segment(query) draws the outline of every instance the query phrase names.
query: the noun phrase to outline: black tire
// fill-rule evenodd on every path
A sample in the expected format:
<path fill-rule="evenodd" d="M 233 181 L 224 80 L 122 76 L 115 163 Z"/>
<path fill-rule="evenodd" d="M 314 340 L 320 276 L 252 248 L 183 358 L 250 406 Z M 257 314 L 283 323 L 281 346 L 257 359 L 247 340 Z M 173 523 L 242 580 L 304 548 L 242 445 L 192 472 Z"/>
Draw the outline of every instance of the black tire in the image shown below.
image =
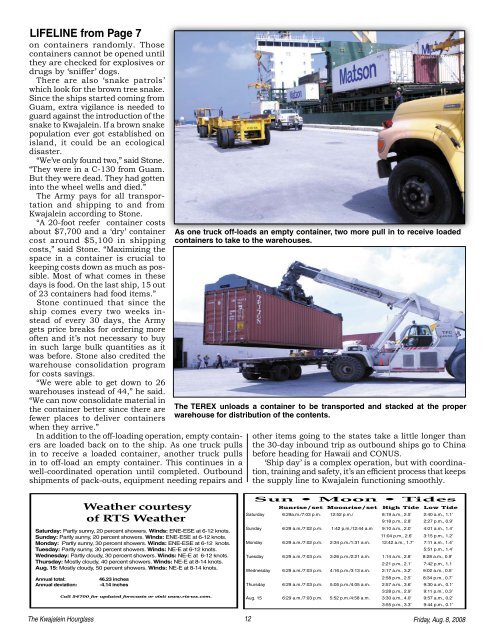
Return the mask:
<path fill-rule="evenodd" d="M 456 356 L 451 364 L 451 374 L 458 382 L 465 383 L 466 374 L 465 363 L 465 353 L 461 353 Z"/>
<path fill-rule="evenodd" d="M 233 129 L 229 128 L 227 130 L 227 147 L 229 148 L 233 148 L 235 144 L 235 133 Z"/>
<path fill-rule="evenodd" d="M 284 364 L 275 365 L 272 369 L 271 374 L 271 379 L 280 382 L 285 381 L 289 379 L 290 371 L 288 366 Z"/>
<path fill-rule="evenodd" d="M 270 129 L 268 126 L 265 126 L 264 131 L 265 138 L 262 142 L 262 144 L 267 145 L 269 145 L 271 140 L 271 136 Z"/>
<path fill-rule="evenodd" d="M 204 125 L 202 125 L 198 127 L 199 133 L 200 138 L 207 138 L 208 136 L 208 127 Z"/>
<path fill-rule="evenodd" d="M 366 367 L 360 359 L 350 356 L 339 356 L 333 361 L 331 371 L 332 375 L 337 382 L 355 382 L 361 380 L 365 375 Z"/>
<path fill-rule="evenodd" d="M 298 125 L 297 129 L 300 130 L 302 130 L 303 126 L 304 125 Z"/>
<path fill-rule="evenodd" d="M 388 193 L 392 206 L 404 222 L 408 223 L 431 224 L 443 224 L 452 223 L 462 211 L 462 199 L 454 179 L 448 171 L 441 164 L 427 157 L 418 156 L 404 159 L 397 164 L 389 179 L 388 186 Z"/>
<path fill-rule="evenodd" d="M 228 136 L 227 129 L 225 128 L 219 128 L 217 131 L 217 143 L 220 148 L 225 149 L 228 147 Z"/>
<path fill-rule="evenodd" d="M 257 145 L 269 145 L 270 143 L 271 137 L 270 130 L 268 126 L 265 126 L 265 135 L 264 139 L 260 139 L 252 140 L 252 144 Z"/>
<path fill-rule="evenodd" d="M 302 369 L 300 365 L 298 364 L 291 364 L 289 368 L 289 379 L 294 380 L 296 380 L 300 378 L 302 374 Z"/>
<path fill-rule="evenodd" d="M 261 375 L 243 371 L 242 374 L 242 375 L 246 380 L 253 381 L 257 380 L 261 377 L 259 376 Z"/>

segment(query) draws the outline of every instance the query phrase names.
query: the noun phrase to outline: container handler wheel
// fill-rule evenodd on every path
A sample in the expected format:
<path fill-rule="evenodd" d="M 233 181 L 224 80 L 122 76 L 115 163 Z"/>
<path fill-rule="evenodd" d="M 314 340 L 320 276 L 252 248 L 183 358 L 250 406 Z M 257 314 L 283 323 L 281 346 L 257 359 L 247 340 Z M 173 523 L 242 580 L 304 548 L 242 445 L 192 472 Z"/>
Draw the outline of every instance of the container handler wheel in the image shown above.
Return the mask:
<path fill-rule="evenodd" d="M 202 125 L 198 127 L 199 136 L 200 138 L 204 138 L 208 137 L 208 127 L 204 125 Z"/>
<path fill-rule="evenodd" d="M 332 375 L 337 382 L 355 382 L 361 380 L 365 375 L 366 368 L 362 361 L 357 358 L 350 356 L 340 356 L 333 361 L 331 371 Z"/>
<path fill-rule="evenodd" d="M 246 380 L 253 381 L 258 380 L 260 377 L 260 375 L 244 371 L 243 370 L 242 375 Z"/>
<path fill-rule="evenodd" d="M 465 383 L 465 353 L 459 353 L 454 359 L 450 367 L 451 371 L 448 372 L 459 382 Z"/>
<path fill-rule="evenodd" d="M 280 364 L 273 367 L 271 371 L 271 378 L 272 380 L 281 382 L 289 379 L 290 371 L 288 366 L 284 364 Z"/>
<path fill-rule="evenodd" d="M 296 380 L 300 378 L 302 374 L 302 369 L 300 365 L 298 364 L 291 364 L 289 370 L 289 379 L 294 380 Z"/>

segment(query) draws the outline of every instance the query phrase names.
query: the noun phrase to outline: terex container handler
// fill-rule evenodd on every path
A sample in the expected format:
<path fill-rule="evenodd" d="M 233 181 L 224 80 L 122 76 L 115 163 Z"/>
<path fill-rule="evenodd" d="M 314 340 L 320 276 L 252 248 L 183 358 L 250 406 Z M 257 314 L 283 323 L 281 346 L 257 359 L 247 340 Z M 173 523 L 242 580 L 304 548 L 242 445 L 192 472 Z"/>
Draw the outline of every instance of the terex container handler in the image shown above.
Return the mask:
<path fill-rule="evenodd" d="M 294 262 L 289 268 L 281 284 L 287 283 L 286 292 L 291 295 L 290 286 L 296 291 L 301 288 L 297 282 L 300 276 L 305 276 L 318 282 L 386 304 L 391 309 L 395 308 L 400 310 L 372 345 L 349 346 L 329 356 L 328 368 L 337 382 L 355 382 L 366 378 L 374 372 L 383 373 L 409 372 L 413 373 L 436 372 L 446 371 L 459 382 L 465 382 L 465 339 L 462 335 L 465 330 L 465 317 L 463 313 L 440 306 L 417 294 L 407 294 L 390 290 L 328 271 L 307 266 L 299 262 Z M 399 340 L 392 347 L 389 341 L 409 312 L 434 320 L 434 325 L 410 323 L 401 332 Z M 241 373 L 250 361 L 240 362 Z"/>

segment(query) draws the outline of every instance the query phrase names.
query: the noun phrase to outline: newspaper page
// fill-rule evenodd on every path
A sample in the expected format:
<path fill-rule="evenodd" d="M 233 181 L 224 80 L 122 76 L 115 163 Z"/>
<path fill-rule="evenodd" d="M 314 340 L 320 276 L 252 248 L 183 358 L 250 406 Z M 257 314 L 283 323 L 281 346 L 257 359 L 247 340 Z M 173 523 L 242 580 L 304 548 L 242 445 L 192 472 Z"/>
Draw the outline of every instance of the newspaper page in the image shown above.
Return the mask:
<path fill-rule="evenodd" d="M 222 639 L 346 635 L 352 638 L 457 638 L 490 636 L 491 548 L 489 386 L 489 312 L 485 257 L 490 240 L 488 132 L 487 89 L 490 37 L 462 5 L 401 7 L 384 3 L 300 6 L 203 4 L 194 0 L 185 5 L 148 3 L 25 4 L 11 7 L 3 63 L 5 233 L 4 237 L 5 445 L 3 456 L 4 637 L 79 638 L 148 634 Z M 469 126 L 470 160 L 464 158 L 465 119 Z M 472 337 L 466 366 L 466 308 Z"/>

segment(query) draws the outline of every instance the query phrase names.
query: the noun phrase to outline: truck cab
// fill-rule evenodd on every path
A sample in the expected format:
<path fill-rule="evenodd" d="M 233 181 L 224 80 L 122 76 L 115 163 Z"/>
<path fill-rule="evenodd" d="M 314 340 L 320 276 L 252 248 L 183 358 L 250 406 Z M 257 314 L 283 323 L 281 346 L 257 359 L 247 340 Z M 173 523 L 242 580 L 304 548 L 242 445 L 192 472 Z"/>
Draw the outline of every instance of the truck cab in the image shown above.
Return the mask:
<path fill-rule="evenodd" d="M 384 128 L 378 135 L 378 154 L 380 159 L 377 164 L 379 178 L 388 178 L 388 193 L 391 204 L 404 222 L 423 224 L 443 224 L 463 221 L 464 203 L 464 94 L 454 94 L 405 102 L 398 107 L 392 119 L 384 122 Z"/>
<path fill-rule="evenodd" d="M 201 138 L 205 138 L 212 134 L 211 130 L 210 121 L 216 118 L 217 119 L 222 116 L 222 111 L 223 110 L 209 107 L 199 107 L 194 110 L 194 114 L 196 122 L 197 132 Z"/>
<path fill-rule="evenodd" d="M 297 110 L 290 108 L 282 108 L 272 112 L 275 117 L 275 128 L 281 130 L 288 129 L 301 130 L 303 127 L 303 118 L 298 114 Z"/>
<path fill-rule="evenodd" d="M 400 342 L 402 346 L 409 347 L 428 347 L 432 345 L 433 341 L 433 335 L 431 329 L 428 325 L 418 325 L 414 323 L 405 328 L 400 337 Z"/>

